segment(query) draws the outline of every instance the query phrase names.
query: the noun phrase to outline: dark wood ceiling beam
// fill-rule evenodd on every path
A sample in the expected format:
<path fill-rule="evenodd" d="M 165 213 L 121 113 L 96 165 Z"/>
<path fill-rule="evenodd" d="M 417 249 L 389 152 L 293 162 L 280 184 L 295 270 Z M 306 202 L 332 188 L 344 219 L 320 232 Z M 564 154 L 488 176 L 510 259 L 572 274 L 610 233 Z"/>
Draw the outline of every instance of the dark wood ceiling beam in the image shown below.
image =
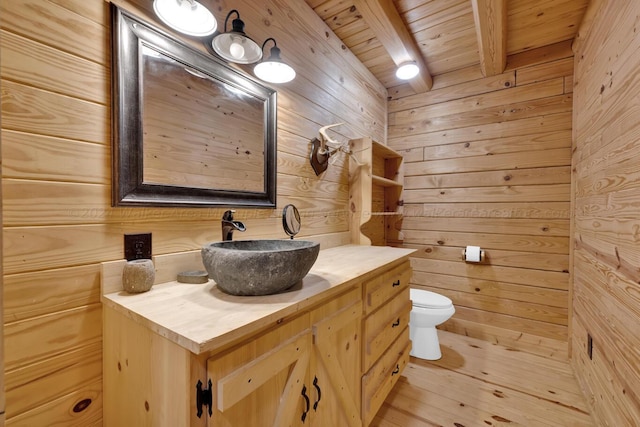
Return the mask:
<path fill-rule="evenodd" d="M 493 76 L 501 73 L 505 70 L 507 55 L 506 49 L 507 31 L 507 0 L 472 0 L 473 12 L 479 49 L 480 63 L 482 71 L 485 76 Z"/>
<path fill-rule="evenodd" d="M 402 18 L 396 8 L 392 0 L 354 0 L 355 7 L 361 14 L 363 18 L 393 60 L 396 66 L 409 61 L 415 61 L 421 72 L 414 78 L 407 81 L 416 93 L 429 91 L 433 84 L 432 77 L 419 49 Z"/>

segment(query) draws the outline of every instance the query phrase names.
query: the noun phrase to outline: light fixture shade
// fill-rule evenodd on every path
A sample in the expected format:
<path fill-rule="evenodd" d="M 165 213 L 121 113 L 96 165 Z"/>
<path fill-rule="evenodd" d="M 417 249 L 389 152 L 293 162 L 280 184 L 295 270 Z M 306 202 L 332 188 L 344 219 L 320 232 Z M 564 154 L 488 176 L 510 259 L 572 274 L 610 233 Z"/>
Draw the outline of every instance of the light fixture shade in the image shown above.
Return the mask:
<path fill-rule="evenodd" d="M 400 65 L 396 71 L 396 77 L 403 80 L 407 80 L 413 78 L 419 74 L 419 68 L 415 62 L 407 62 Z"/>
<path fill-rule="evenodd" d="M 217 35 L 212 41 L 212 47 L 216 53 L 227 61 L 243 64 L 250 64 L 259 61 L 262 57 L 262 52 L 257 43 L 245 35 L 232 32 Z"/>
<path fill-rule="evenodd" d="M 263 44 L 262 49 L 269 40 L 274 41 L 274 46 L 271 50 L 269 58 L 257 64 L 254 68 L 254 74 L 262 80 L 272 83 L 285 83 L 295 79 L 296 73 L 294 69 L 282 61 L 280 57 L 280 49 L 275 45 L 276 41 L 272 38 L 268 38 Z"/>
<path fill-rule="evenodd" d="M 242 64 L 250 64 L 259 61 L 262 57 L 262 50 L 259 45 L 245 34 L 244 29 L 244 23 L 240 18 L 238 10 L 231 10 L 228 14 L 225 20 L 225 32 L 214 37 L 211 43 L 213 49 L 216 53 L 227 61 Z M 234 12 L 238 17 L 232 21 L 232 30 L 227 33 L 227 23 L 230 17 Z"/>
<path fill-rule="evenodd" d="M 257 64 L 254 68 L 255 75 L 262 80 L 272 83 L 285 83 L 291 81 L 295 78 L 296 74 L 294 69 L 288 65 L 282 62 L 268 60 Z"/>
<path fill-rule="evenodd" d="M 177 31 L 191 36 L 200 37 L 204 37 L 213 34 L 217 28 L 217 22 L 213 14 L 205 7 L 195 0 L 154 0 L 153 6 L 156 14 L 167 26 Z"/>

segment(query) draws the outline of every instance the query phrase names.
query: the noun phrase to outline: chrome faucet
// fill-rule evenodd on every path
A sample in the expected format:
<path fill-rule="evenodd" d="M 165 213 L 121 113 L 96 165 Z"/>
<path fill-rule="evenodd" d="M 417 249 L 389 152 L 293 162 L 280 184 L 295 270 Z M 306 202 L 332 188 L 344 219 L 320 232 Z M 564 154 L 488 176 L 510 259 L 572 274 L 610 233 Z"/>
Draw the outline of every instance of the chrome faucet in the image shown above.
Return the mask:
<path fill-rule="evenodd" d="M 223 214 L 222 221 L 222 241 L 231 241 L 233 237 L 233 232 L 236 230 L 243 232 L 246 230 L 246 226 L 240 221 L 234 221 L 233 216 L 234 210 L 228 210 Z"/>

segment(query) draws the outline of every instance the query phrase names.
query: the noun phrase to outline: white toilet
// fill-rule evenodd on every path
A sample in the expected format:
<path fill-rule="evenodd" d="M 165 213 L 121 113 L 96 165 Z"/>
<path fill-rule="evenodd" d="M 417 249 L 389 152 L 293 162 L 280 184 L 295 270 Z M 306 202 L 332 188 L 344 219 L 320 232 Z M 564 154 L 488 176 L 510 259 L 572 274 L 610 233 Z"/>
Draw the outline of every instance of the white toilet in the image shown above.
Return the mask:
<path fill-rule="evenodd" d="M 412 348 L 410 355 L 421 359 L 432 360 L 439 360 L 442 356 L 437 333 L 436 326 L 446 321 L 456 312 L 451 299 L 444 296 L 430 291 L 415 289 L 410 289 L 410 298 L 412 301 L 412 310 L 410 316 L 410 338 L 412 341 Z"/>

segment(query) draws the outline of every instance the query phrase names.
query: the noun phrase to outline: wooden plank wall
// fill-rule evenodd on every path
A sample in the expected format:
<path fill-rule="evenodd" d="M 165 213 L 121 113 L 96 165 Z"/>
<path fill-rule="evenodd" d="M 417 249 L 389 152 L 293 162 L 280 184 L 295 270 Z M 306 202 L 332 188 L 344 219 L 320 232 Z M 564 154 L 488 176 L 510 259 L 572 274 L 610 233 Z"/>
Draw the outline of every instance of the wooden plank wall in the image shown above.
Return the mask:
<path fill-rule="evenodd" d="M 4 332 L 3 322 L 0 322 L 0 427 L 4 427 L 5 423 L 5 393 L 4 370 L 4 337 L 3 330 Z M 3 287 L 3 283 L 2 262 L 0 262 L 0 318 L 3 318 L 3 295 L 2 291 Z M 0 185 L 0 224 L 2 221 L 2 188 Z M 2 260 L 3 253 L 2 236 L 0 233 L 0 260 Z M 0 141 L 0 157 L 1 155 L 1 139 Z M 0 163 L 0 175 L 2 167 L 1 162 Z"/>
<path fill-rule="evenodd" d="M 457 314 L 441 328 L 551 357 L 567 358 L 568 292 L 572 111 L 572 86 L 573 62 L 570 42 L 564 42 L 509 57 L 506 71 L 500 75 L 483 78 L 477 66 L 434 77 L 434 90 L 425 94 L 411 95 L 402 87 L 394 89 L 389 106 L 388 145 L 405 155 L 404 219 L 402 225 L 405 246 L 420 249 L 412 260 L 414 287 L 432 290 L 452 298 Z M 482 246 L 488 257 L 486 265 L 465 264 L 460 253 L 466 245 Z"/>
<path fill-rule="evenodd" d="M 222 209 L 116 208 L 110 207 L 110 23 L 108 2 L 76 0 L 0 1 L 2 55 L 1 53 L 4 274 L 4 306 L 7 425 L 100 425 L 102 417 L 102 324 L 99 284 L 100 262 L 123 258 L 123 233 L 152 232 L 154 255 L 197 249 L 208 241 L 219 240 Z M 234 3 L 200 0 L 214 11 L 221 26 L 230 7 L 239 9 L 248 33 L 257 40 L 275 37 L 284 57 L 299 73 L 295 81 L 278 87 L 278 208 L 273 210 L 238 210 L 235 216 L 249 227 L 243 238 L 285 237 L 279 215 L 284 204 L 295 203 L 302 213 L 302 237 L 318 240 L 325 247 L 348 243 L 348 162 L 340 158 L 322 177 L 316 177 L 308 162 L 309 140 L 317 135 L 319 126 L 344 121 L 334 138 L 343 140 L 368 135 L 384 143 L 386 135 L 386 89 L 366 70 L 304 2 L 239 0 Z M 136 4 L 122 0 L 118 3 L 151 20 L 151 0 L 137 0 Z M 204 50 L 198 40 L 187 41 Z"/>
<path fill-rule="evenodd" d="M 640 72 L 640 3 L 635 0 L 603 0 L 592 2 L 589 12 L 590 25 L 581 29 L 576 44 L 575 75 L 574 150 L 575 212 L 573 268 L 572 364 L 600 426 L 638 426 L 640 418 L 640 248 L 637 241 L 640 228 L 640 170 L 638 166 L 640 155 Z M 588 355 L 588 334 L 593 338 L 592 359 Z"/>

